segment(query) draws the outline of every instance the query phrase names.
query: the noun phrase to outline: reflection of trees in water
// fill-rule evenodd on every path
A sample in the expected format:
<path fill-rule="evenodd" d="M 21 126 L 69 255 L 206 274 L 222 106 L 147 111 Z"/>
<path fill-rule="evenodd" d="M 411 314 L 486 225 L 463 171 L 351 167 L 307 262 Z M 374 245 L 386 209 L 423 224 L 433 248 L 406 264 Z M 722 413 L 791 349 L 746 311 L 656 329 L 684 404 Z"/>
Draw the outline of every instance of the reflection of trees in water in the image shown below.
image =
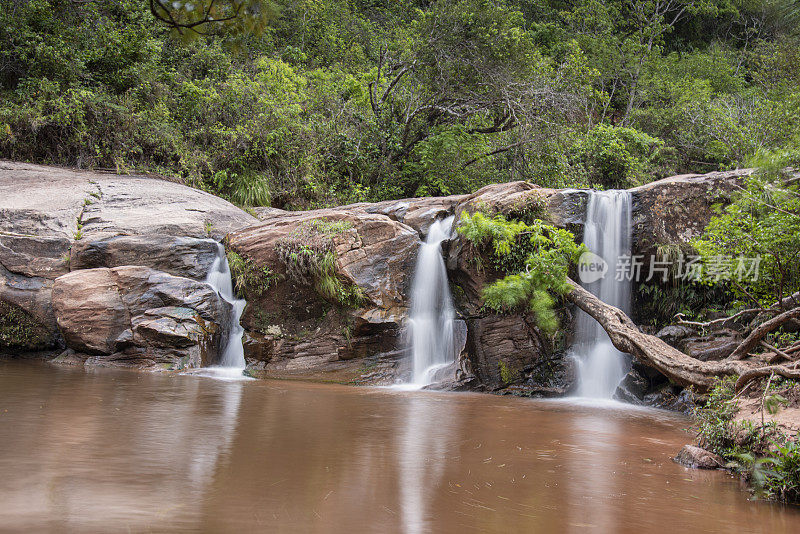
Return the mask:
<path fill-rule="evenodd" d="M 423 393 L 408 394 L 376 390 L 294 383 L 284 386 L 246 388 L 239 417 L 240 430 L 231 448 L 231 462 L 217 474 L 209 491 L 215 498 L 206 502 L 205 520 L 210 530 L 232 528 L 241 520 L 240 528 L 265 527 L 271 532 L 413 532 L 436 512 L 434 503 L 440 494 L 446 456 L 458 454 L 452 450 L 462 431 L 453 427 L 460 421 L 453 405 L 434 395 Z"/>
<path fill-rule="evenodd" d="M 563 507 L 569 518 L 565 523 L 566 532 L 585 532 L 589 529 L 598 532 L 619 532 L 621 519 L 618 508 L 608 505 L 609 497 L 624 492 L 625 488 L 618 487 L 620 481 L 613 476 L 613 470 L 622 468 L 619 464 L 621 454 L 619 422 L 602 410 L 594 410 L 589 412 L 576 412 L 564 416 L 572 430 L 569 434 L 573 440 L 581 442 L 581 446 L 568 451 L 564 456 L 567 469 L 563 477 L 567 485 L 566 502 Z"/>

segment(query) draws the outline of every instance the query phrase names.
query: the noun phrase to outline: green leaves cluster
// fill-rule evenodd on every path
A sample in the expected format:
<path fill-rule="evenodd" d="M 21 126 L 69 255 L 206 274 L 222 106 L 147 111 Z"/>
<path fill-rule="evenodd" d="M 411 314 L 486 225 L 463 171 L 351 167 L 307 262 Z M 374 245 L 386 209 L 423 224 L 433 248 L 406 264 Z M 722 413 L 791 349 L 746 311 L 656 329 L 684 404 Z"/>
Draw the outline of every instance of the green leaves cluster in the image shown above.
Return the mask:
<path fill-rule="evenodd" d="M 764 151 L 788 150 L 800 126 L 800 49 L 796 27 L 786 23 L 786 2 L 664 1 L 458 0 L 423 1 L 281 0 L 81 1 L 69 0 L 0 0 L 0 156 L 11 159 L 164 174 L 223 196 L 240 205 L 303 208 L 413 196 L 464 193 L 491 182 L 527 179 L 549 187 L 626 187 L 677 172 L 695 172 L 740 166 Z"/>
<path fill-rule="evenodd" d="M 250 258 L 244 258 L 234 251 L 227 251 L 226 255 L 234 282 L 234 286 L 237 293 L 245 297 L 254 295 L 263 296 L 266 292 L 277 280 L 278 275 L 268 268 L 259 266 Z"/>
<path fill-rule="evenodd" d="M 535 220 L 531 224 L 507 219 L 502 215 L 488 216 L 480 211 L 472 215 L 463 211 L 457 231 L 475 246 L 489 252 L 493 260 L 493 266 L 506 276 L 486 286 L 482 296 L 486 306 L 496 311 L 507 312 L 523 308 L 531 310 L 539 327 L 552 334 L 558 327 L 558 322 L 554 309 L 554 296 L 563 295 L 571 289 L 567 281 L 570 266 L 576 263 L 585 250 L 585 246 L 576 244 L 574 237 L 570 232 L 545 224 L 540 220 Z"/>
<path fill-rule="evenodd" d="M 800 192 L 796 179 L 774 169 L 800 161 L 800 153 L 782 153 L 779 157 L 766 158 L 764 170 L 747 179 L 730 204 L 716 214 L 706 228 L 702 237 L 693 243 L 702 257 L 705 278 L 709 284 L 723 284 L 739 300 L 763 306 L 767 306 L 800 289 Z M 734 273 L 739 257 L 760 258 L 757 277 L 718 277 L 715 263 L 728 260 L 727 270 Z"/>

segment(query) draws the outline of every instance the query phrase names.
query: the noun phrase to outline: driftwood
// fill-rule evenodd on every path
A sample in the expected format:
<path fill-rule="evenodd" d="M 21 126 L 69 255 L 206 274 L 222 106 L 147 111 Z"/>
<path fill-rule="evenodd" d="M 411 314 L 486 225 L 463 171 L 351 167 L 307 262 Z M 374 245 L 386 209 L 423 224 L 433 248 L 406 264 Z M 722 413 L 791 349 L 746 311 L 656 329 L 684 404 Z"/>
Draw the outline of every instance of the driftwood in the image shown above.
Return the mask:
<path fill-rule="evenodd" d="M 738 376 L 737 389 L 743 387 L 753 379 L 773 373 L 786 377 L 796 379 L 800 378 L 800 370 L 794 368 L 795 362 L 788 366 L 776 365 L 764 367 L 761 362 L 726 359 L 728 360 L 703 362 L 689 356 L 656 337 L 642 332 L 625 313 L 615 307 L 605 303 L 573 281 L 568 279 L 573 289 L 564 297 L 598 321 L 608 334 L 612 343 L 618 350 L 630 354 L 639 361 L 659 371 L 675 383 L 685 386 L 693 386 L 700 391 L 707 391 L 718 378 L 726 376 Z"/>

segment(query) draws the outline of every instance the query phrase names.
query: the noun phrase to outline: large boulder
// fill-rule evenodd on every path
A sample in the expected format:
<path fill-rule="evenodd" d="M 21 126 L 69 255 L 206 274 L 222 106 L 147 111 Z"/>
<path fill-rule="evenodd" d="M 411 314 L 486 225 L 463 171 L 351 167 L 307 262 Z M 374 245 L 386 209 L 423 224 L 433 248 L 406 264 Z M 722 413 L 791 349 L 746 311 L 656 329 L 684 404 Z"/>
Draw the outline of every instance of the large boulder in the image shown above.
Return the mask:
<path fill-rule="evenodd" d="M 79 270 L 55 279 L 52 291 L 53 306 L 57 322 L 68 348 L 78 353 L 97 356 L 95 363 L 106 361 L 125 360 L 144 367 L 165 364 L 172 368 L 195 367 L 215 363 L 220 343 L 229 330 L 230 305 L 225 301 L 207 284 L 138 266 L 127 266 L 110 269 L 102 268 Z"/>
<path fill-rule="evenodd" d="M 755 169 L 741 169 L 736 171 L 716 172 L 700 175 L 682 175 L 665 178 L 630 190 L 633 202 L 632 225 L 633 229 L 632 242 L 635 254 L 643 255 L 646 262 L 656 251 L 656 246 L 665 244 L 682 245 L 701 235 L 713 215 L 713 205 L 729 202 L 731 195 L 748 175 L 753 173 Z"/>
<path fill-rule="evenodd" d="M 59 347 L 63 344 L 51 303 L 53 280 L 72 271 L 91 268 L 141 265 L 172 274 L 202 280 L 217 253 L 216 245 L 209 237 L 220 239 L 231 230 L 254 224 L 257 219 L 225 201 L 207 193 L 169 181 L 141 176 L 121 176 L 112 174 L 0 161 L 0 312 L 0 324 L 13 324 L 17 317 L 24 317 L 29 331 L 37 334 L 24 336 L 0 326 L 0 337 L 15 341 L 0 345 L 0 350 L 17 351 Z"/>
<path fill-rule="evenodd" d="M 227 241 L 229 250 L 241 258 L 240 267 L 257 276 L 241 273 L 250 286 L 243 289 L 249 302 L 242 321 L 247 330 L 255 334 L 259 348 L 251 351 L 256 367 L 273 376 L 309 376 L 324 371 L 330 376 L 357 378 L 364 369 L 374 370 L 378 360 L 388 360 L 393 368 L 402 345 L 401 330 L 407 313 L 408 297 L 420 237 L 417 231 L 383 214 L 369 212 L 360 207 L 355 209 L 328 209 L 305 212 L 287 212 L 273 209 L 261 211 L 262 223 L 230 234 Z"/>

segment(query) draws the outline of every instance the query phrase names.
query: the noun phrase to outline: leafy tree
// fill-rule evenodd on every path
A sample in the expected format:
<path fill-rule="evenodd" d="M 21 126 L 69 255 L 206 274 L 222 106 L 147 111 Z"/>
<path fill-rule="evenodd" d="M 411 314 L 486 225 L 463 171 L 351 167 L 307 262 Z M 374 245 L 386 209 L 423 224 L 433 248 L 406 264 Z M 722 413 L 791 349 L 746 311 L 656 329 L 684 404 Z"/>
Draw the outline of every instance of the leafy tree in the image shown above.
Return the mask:
<path fill-rule="evenodd" d="M 705 278 L 709 283 L 728 284 L 736 297 L 757 306 L 767 306 L 800 289 L 800 195 L 796 177 L 787 177 L 778 169 L 789 163 L 800 164 L 800 150 L 778 154 L 766 154 L 761 158 L 765 170 L 751 177 L 736 195 L 733 202 L 711 220 L 702 237 L 693 243 L 702 256 Z M 758 272 L 739 271 L 741 258 L 759 258 Z"/>

